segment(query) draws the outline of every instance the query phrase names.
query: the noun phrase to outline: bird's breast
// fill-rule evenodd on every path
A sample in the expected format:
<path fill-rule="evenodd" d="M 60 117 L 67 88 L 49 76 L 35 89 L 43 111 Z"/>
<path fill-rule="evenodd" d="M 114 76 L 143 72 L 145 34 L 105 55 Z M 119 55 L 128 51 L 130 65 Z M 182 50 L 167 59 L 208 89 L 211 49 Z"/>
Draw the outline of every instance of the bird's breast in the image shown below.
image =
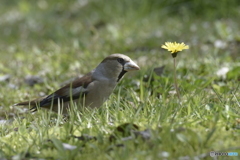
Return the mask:
<path fill-rule="evenodd" d="M 86 106 L 90 106 L 91 108 L 100 107 L 109 97 L 113 91 L 117 83 L 113 83 L 108 81 L 97 81 L 92 84 L 90 84 L 88 93 L 86 97 L 85 98 L 85 104 Z"/>

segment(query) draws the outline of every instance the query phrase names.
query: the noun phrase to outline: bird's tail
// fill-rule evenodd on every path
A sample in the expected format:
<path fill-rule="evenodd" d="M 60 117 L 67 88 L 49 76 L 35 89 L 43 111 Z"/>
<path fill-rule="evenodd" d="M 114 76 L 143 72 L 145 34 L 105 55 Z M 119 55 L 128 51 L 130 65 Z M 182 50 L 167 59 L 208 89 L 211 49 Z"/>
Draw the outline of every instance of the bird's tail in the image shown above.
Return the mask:
<path fill-rule="evenodd" d="M 44 97 L 30 101 L 21 102 L 13 105 L 16 106 L 27 106 L 31 107 L 30 110 L 32 112 L 38 111 L 37 110 L 42 99 L 46 98 Z"/>

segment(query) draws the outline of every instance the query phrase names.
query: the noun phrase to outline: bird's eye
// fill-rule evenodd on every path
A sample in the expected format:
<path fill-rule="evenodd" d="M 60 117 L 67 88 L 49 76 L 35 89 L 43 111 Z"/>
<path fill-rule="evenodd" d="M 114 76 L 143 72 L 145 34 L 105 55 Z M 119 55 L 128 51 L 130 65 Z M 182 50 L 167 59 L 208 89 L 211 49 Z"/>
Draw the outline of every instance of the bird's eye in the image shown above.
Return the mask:
<path fill-rule="evenodd" d="M 124 62 L 124 59 L 122 58 L 118 58 L 117 61 L 121 64 L 125 63 Z"/>

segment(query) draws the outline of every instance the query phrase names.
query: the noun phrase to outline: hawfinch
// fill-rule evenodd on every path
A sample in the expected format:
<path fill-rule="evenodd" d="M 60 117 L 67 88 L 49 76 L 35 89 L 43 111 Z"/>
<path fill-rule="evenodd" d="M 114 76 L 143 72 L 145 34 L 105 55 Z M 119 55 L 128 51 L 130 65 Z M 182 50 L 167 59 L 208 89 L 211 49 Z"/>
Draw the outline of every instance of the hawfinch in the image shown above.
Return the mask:
<path fill-rule="evenodd" d="M 113 91 L 117 84 L 119 82 L 126 72 L 130 71 L 139 70 L 139 66 L 131 60 L 128 56 L 121 54 L 112 54 L 104 59 L 98 66 L 89 73 L 80 78 L 77 79 L 63 87 L 51 94 L 42 98 L 15 104 L 16 105 L 28 105 L 32 107 L 30 110 L 35 111 L 39 108 L 47 108 L 52 110 L 58 113 L 59 106 L 62 107 L 62 112 L 67 114 L 68 109 L 71 105 L 72 102 L 80 106 L 84 106 L 93 108 L 100 107 L 108 98 Z"/>

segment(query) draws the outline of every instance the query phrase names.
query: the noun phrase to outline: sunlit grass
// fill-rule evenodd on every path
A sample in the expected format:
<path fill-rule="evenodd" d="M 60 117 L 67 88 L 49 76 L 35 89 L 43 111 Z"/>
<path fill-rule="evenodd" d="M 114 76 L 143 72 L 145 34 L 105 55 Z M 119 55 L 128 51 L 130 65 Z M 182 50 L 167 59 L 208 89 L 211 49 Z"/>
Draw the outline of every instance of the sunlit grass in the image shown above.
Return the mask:
<path fill-rule="evenodd" d="M 240 13 L 235 13 L 237 7 L 231 9 L 231 16 L 216 20 L 217 15 L 226 15 L 224 7 L 230 5 L 235 6 L 235 2 L 221 0 L 218 4 L 220 9 L 216 11 L 208 8 L 200 7 L 204 14 L 198 14 L 199 9 L 194 10 L 190 7 L 196 7 L 197 1 L 192 2 L 187 6 L 183 4 L 162 4 L 157 1 L 112 1 L 107 4 L 92 0 L 80 5 L 80 1 L 74 2 L 67 1 L 56 3 L 41 1 L 32 3 L 25 1 L 16 1 L 14 5 L 6 2 L 0 8 L 0 29 L 3 34 L 0 40 L 0 136 L 0 158 L 15 159 L 39 158 L 50 159 L 176 159 L 184 158 L 189 159 L 198 159 L 202 156 L 208 159 L 210 151 L 236 152 L 240 153 L 238 141 L 240 133 L 239 110 L 240 101 L 239 76 L 240 71 L 239 56 L 239 20 L 234 18 L 234 12 L 236 17 Z M 78 112 L 73 108 L 68 117 L 42 110 L 32 114 L 28 113 L 21 107 L 11 107 L 15 103 L 36 98 L 51 93 L 62 85 L 65 81 L 88 72 L 95 67 L 106 55 L 119 52 L 130 56 L 141 67 L 141 71 L 131 74 L 127 74 L 117 87 L 109 99 L 101 108 L 93 110 L 89 109 Z M 192 47 L 178 59 L 177 70 L 177 76 L 181 97 L 181 107 L 174 94 L 174 75 L 172 69 L 172 60 L 159 45 L 167 41 L 183 41 Z M 128 124 L 135 124 L 138 128 L 131 128 L 127 136 L 120 136 L 114 140 L 110 140 L 119 126 Z M 43 82 L 30 86 L 25 80 L 27 75 L 38 76 Z M 159 76 L 154 73 L 153 68 L 165 65 L 164 72 Z M 229 70 L 227 74 L 217 74 L 224 66 Z M 141 135 L 143 131 L 147 134 L 145 138 Z M 204 6 L 204 2 L 200 2 L 199 6 Z M 64 144 L 72 145 L 64 148 Z"/>

